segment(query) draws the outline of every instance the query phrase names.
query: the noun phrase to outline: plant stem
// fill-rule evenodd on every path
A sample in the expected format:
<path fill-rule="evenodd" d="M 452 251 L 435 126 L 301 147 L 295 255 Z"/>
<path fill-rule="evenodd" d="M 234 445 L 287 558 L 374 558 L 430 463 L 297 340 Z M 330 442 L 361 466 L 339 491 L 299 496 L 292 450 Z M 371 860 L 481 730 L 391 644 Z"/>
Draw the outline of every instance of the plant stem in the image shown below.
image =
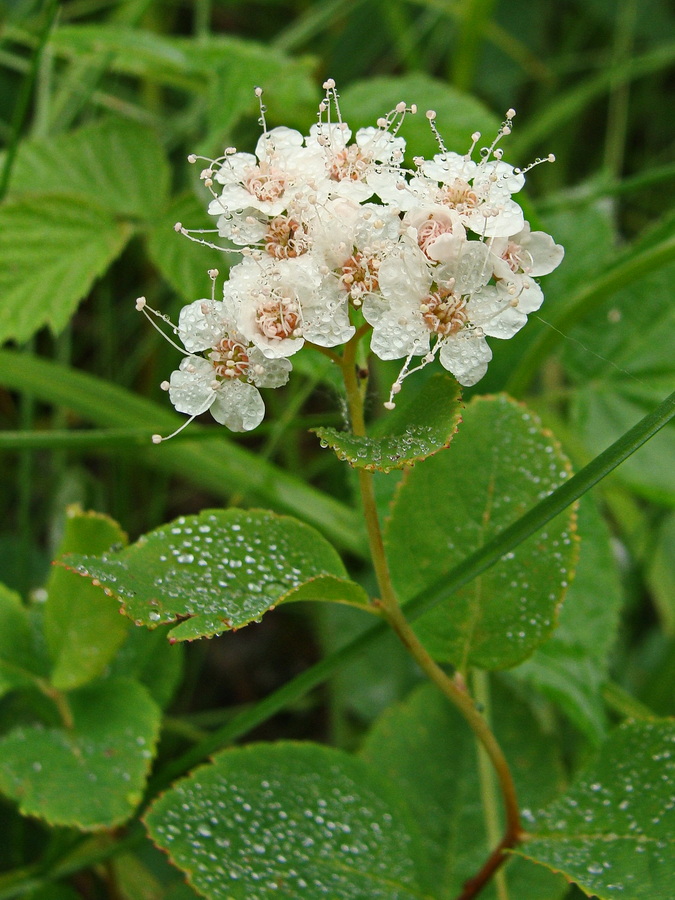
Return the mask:
<path fill-rule="evenodd" d="M 487 846 L 496 846 L 500 838 L 501 826 L 499 810 L 497 785 L 495 779 L 493 770 L 484 748 L 477 742 L 478 769 L 480 789 L 487 840 Z M 473 669 L 471 673 L 471 682 L 474 695 L 489 726 L 492 727 L 490 683 L 488 671 Z M 500 870 L 496 873 L 494 881 L 498 900 L 510 900 L 504 871 Z"/>
<path fill-rule="evenodd" d="M 503 837 L 480 871 L 466 883 L 458 900 L 467 900 L 476 896 L 505 860 L 504 850 L 513 847 L 519 842 L 522 832 L 515 786 L 508 764 L 494 735 L 469 694 L 463 680 L 453 679 L 435 662 L 417 636 L 401 610 L 388 567 L 375 499 L 372 472 L 364 468 L 358 468 L 358 476 L 371 556 L 380 593 L 378 603 L 389 624 L 423 671 L 459 711 L 473 732 L 494 767 L 502 793 L 505 810 L 506 827 Z M 359 379 L 356 363 L 358 334 L 346 345 L 342 360 L 342 368 L 352 429 L 354 435 L 365 436 L 366 430 L 363 411 L 364 379 Z"/>
<path fill-rule="evenodd" d="M 64 693 L 55 688 L 44 679 L 37 679 L 39 689 L 48 697 L 53 701 L 58 711 L 65 729 L 71 731 L 74 727 L 74 722 L 73 715 L 66 697 Z"/>

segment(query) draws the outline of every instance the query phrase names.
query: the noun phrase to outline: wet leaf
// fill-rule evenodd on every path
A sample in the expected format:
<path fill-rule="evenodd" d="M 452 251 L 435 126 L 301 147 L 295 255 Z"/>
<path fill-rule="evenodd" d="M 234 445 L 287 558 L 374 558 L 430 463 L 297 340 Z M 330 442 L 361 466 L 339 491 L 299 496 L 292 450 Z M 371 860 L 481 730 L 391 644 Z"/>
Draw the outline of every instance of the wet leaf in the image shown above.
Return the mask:
<path fill-rule="evenodd" d="M 264 613 L 285 600 L 330 600 L 364 605 L 368 598 L 362 588 L 348 580 L 346 571 L 336 551 L 317 531 L 295 519 L 266 511 L 229 509 L 205 511 L 196 516 L 182 517 L 144 536 L 135 544 L 119 552 L 99 557 L 70 555 L 62 563 L 93 580 L 121 601 L 124 612 L 138 624 L 154 627 L 162 623 L 184 620 L 170 632 L 171 640 L 188 640 L 240 627 L 260 618 Z"/>
<path fill-rule="evenodd" d="M 419 835 L 396 786 L 363 761 L 338 750 L 314 744 L 279 743 L 274 745 L 256 744 L 218 754 L 213 764 L 199 769 L 156 801 L 145 817 L 151 837 L 186 874 L 190 883 L 209 900 L 259 900 L 282 896 L 339 898 L 343 900 L 432 900 L 419 889 L 417 867 Z"/>
<path fill-rule="evenodd" d="M 61 567 L 53 567 L 47 586 L 48 599 L 44 607 L 44 629 L 47 642 L 54 664 L 51 676 L 52 683 L 61 691 L 81 686 L 101 674 L 124 641 L 130 625 L 120 614 L 119 604 L 83 579 Z M 115 522 L 103 514 L 90 512 L 84 513 L 77 507 L 70 507 L 67 511 L 65 533 L 58 552 L 59 556 L 69 552 L 90 553 L 103 553 L 113 545 L 126 543 L 126 536 Z"/>
<path fill-rule="evenodd" d="M 449 448 L 409 471 L 396 496 L 385 536 L 385 545 L 395 586 L 403 602 L 417 595 L 549 494 L 570 475 L 570 467 L 553 436 L 543 430 L 535 417 L 524 407 L 503 396 L 475 399 L 464 412 L 462 425 Z M 575 563 L 574 513 L 568 510 L 503 558 L 499 563 L 415 622 L 416 631 L 434 657 L 460 667 L 507 668 L 525 660 L 551 633 Z"/>
<path fill-rule="evenodd" d="M 551 638 L 513 673 L 525 679 L 562 708 L 577 726 L 596 744 L 604 738 L 607 723 L 601 690 L 607 675 L 609 654 L 618 632 L 622 593 L 616 561 L 610 545 L 610 535 L 592 496 L 586 495 L 580 502 L 578 519 L 579 557 L 575 575 L 566 594 L 559 616 L 559 624 Z"/>
<path fill-rule="evenodd" d="M 16 688 L 34 685 L 36 677 L 44 674 L 36 664 L 35 651 L 29 613 L 18 594 L 0 583 L 0 696 Z"/>
<path fill-rule="evenodd" d="M 53 825 L 73 826 L 86 830 L 109 828 L 128 819 L 140 801 L 158 737 L 160 721 L 159 709 L 142 686 L 131 681 L 119 680 L 88 685 L 66 696 L 73 720 L 73 727 L 46 728 L 42 725 L 18 727 L 0 740 L 0 791 L 18 802 L 20 811 L 25 815 L 40 817 Z"/>
<path fill-rule="evenodd" d="M 476 742 L 465 722 L 435 686 L 424 684 L 409 695 L 403 702 L 389 708 L 373 726 L 366 738 L 360 754 L 395 784 L 411 805 L 421 830 L 427 859 L 424 869 L 426 880 L 436 900 L 453 900 L 461 891 L 462 885 L 479 870 L 492 850 L 485 828 Z M 554 797 L 561 789 L 561 766 L 555 746 L 525 703 L 509 688 L 495 680 L 491 690 L 492 727 L 511 765 L 521 806 L 538 806 Z M 507 866 L 504 875 L 509 896 L 531 900 L 553 900 L 566 894 L 567 881 L 520 860 Z M 480 897 L 491 900 L 498 896 L 493 885 L 488 885 Z"/>
<path fill-rule="evenodd" d="M 375 436 L 360 436 L 330 428 L 314 429 L 323 446 L 330 446 L 340 459 L 346 460 L 354 467 L 385 472 L 406 467 L 424 459 L 448 447 L 461 419 L 461 390 L 455 379 L 444 375 L 435 375 L 427 381 L 418 394 L 412 394 L 393 411 L 379 420 Z"/>
<path fill-rule="evenodd" d="M 531 834 L 518 853 L 564 875 L 578 884 L 584 892 L 604 900 L 671 900 L 673 893 L 673 861 L 675 857 L 675 721 L 630 722 L 614 731 L 603 745 L 597 758 L 580 777 L 566 795 L 535 815 L 528 830 Z"/>

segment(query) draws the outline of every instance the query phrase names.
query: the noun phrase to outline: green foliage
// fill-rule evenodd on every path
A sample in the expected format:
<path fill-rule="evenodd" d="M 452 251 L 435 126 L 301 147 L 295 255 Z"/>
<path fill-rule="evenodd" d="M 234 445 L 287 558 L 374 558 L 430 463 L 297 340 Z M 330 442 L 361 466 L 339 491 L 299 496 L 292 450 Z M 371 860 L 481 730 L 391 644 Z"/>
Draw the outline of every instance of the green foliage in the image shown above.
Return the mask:
<path fill-rule="evenodd" d="M 123 612 L 137 623 L 152 627 L 169 622 L 181 622 L 170 632 L 170 639 L 177 641 L 218 634 L 259 620 L 263 613 L 287 600 L 327 600 L 365 605 L 368 597 L 359 586 L 348 580 L 346 571 L 337 553 L 315 530 L 296 520 L 263 511 L 214 510 L 202 512 L 199 516 L 183 517 L 147 535 L 133 547 L 99 558 L 70 553 L 62 564 L 87 577 L 120 600 Z"/>
<path fill-rule="evenodd" d="M 580 541 L 580 553 L 575 576 L 566 594 L 559 616 L 558 626 L 550 639 L 516 670 L 515 674 L 524 678 L 561 707 L 595 744 L 599 742 L 605 734 L 606 718 L 602 696 L 602 685 L 608 677 L 609 655 L 617 638 L 622 597 L 616 561 L 613 557 L 609 533 L 591 497 L 587 495 L 580 504 L 577 530 Z"/>
<path fill-rule="evenodd" d="M 73 722 L 57 728 L 46 728 L 42 725 L 22 726 L 10 732 L 0 740 L 0 791 L 18 801 L 20 810 L 26 815 L 37 816 L 54 825 L 74 826 L 86 831 L 112 827 L 128 819 L 140 801 L 154 751 L 159 729 L 159 710 L 143 687 L 131 681 L 116 680 L 86 686 L 69 694 L 68 705 Z"/>
<path fill-rule="evenodd" d="M 675 365 L 671 348 L 675 339 L 675 312 L 668 301 L 675 265 L 669 265 L 654 271 L 629 288 L 617 292 L 603 306 L 593 321 L 579 326 L 573 335 L 580 343 L 570 343 L 566 349 L 565 364 L 570 376 L 580 386 L 575 398 L 574 421 L 591 453 L 597 452 L 625 431 L 661 398 L 675 381 Z M 670 461 L 675 457 L 675 427 L 670 426 L 622 469 L 620 478 L 642 495 L 671 506 L 675 504 L 675 479 Z M 586 347 L 593 347 L 593 353 L 584 352 Z"/>
<path fill-rule="evenodd" d="M 14 689 L 32 685 L 36 677 L 43 675 L 45 670 L 40 654 L 36 654 L 36 644 L 29 611 L 24 608 L 21 597 L 0 583 L 0 696 Z"/>
<path fill-rule="evenodd" d="M 412 465 L 448 447 L 461 421 L 461 410 L 460 387 L 452 378 L 444 375 L 436 375 L 427 381 L 418 394 L 401 404 L 393 415 L 383 418 L 376 437 L 358 436 L 349 432 L 326 428 L 314 429 L 323 446 L 330 446 L 340 459 L 347 460 L 353 467 L 388 473 L 393 470 Z"/>
<path fill-rule="evenodd" d="M 403 100 L 418 107 L 418 113 L 407 120 L 405 130 L 408 152 L 412 155 L 430 157 L 439 150 L 425 116 L 427 110 L 435 111 L 445 146 L 450 150 L 464 154 L 471 144 L 471 135 L 476 131 L 482 132 L 489 144 L 496 135 L 501 120 L 476 99 L 442 82 L 419 73 L 401 77 L 371 78 L 351 85 L 342 95 L 343 108 L 349 111 L 349 121 L 353 126 L 362 127 L 369 126 L 387 111 Z"/>
<path fill-rule="evenodd" d="M 598 756 L 563 797 L 535 815 L 522 854 L 574 880 L 589 894 L 604 900 L 628 895 L 639 900 L 666 900 L 672 895 L 673 853 L 675 841 L 675 816 L 672 796 L 675 785 L 675 727 L 672 721 L 627 723 L 609 736 Z"/>
<path fill-rule="evenodd" d="M 474 800 L 481 795 L 478 749 L 472 734 L 444 697 L 430 685 L 424 685 L 399 705 L 392 707 L 373 725 L 359 754 L 397 785 L 410 804 L 423 836 L 426 854 L 425 871 L 434 896 L 440 900 L 450 900 L 458 894 L 463 884 L 480 866 L 490 849 L 483 811 Z M 514 762 L 514 775 L 522 805 L 539 806 L 561 789 L 562 766 L 554 744 L 526 704 L 500 683 L 492 693 L 493 727 L 503 746 Z M 515 864 L 507 868 L 505 876 L 509 891 L 516 897 L 526 897 L 530 900 L 552 900 L 565 894 L 565 882 L 560 878 L 530 866 Z M 492 887 L 484 895 L 492 899 L 497 896 Z"/>
<path fill-rule="evenodd" d="M 471 551 L 477 549 L 565 480 L 570 473 L 569 464 L 550 435 L 543 433 L 533 415 L 505 397 L 477 399 L 466 408 L 461 428 L 448 453 L 437 455 L 410 472 L 395 497 L 384 540 L 394 582 L 404 602 L 425 591 Z M 566 512 L 475 581 L 419 620 L 415 629 L 434 658 L 451 662 L 463 671 L 469 664 L 487 668 L 507 668 L 527 658 L 551 633 L 575 563 L 574 516 Z"/>
<path fill-rule="evenodd" d="M 413 900 L 431 896 L 419 889 L 419 879 L 425 875 L 418 869 L 420 837 L 397 790 L 375 767 L 341 751 L 309 743 L 280 743 L 273 745 L 257 744 L 223 753 L 156 801 L 145 818 L 151 836 L 186 874 L 189 880 L 207 899 L 228 896 L 236 898 L 277 896 L 280 889 L 290 895 L 303 893 L 308 888 L 319 893 L 348 898 L 370 897 L 391 900 Z"/>
<path fill-rule="evenodd" d="M 45 637 L 54 663 L 50 678 L 53 685 L 60 690 L 67 690 L 84 685 L 102 673 L 126 638 L 129 624 L 119 614 L 118 604 L 73 574 L 60 567 L 54 567 L 47 585 L 47 600 L 44 607 L 44 621 Z M 90 513 L 84 514 L 75 507 L 68 510 L 65 532 L 58 555 L 74 552 L 104 552 L 114 545 L 126 543 L 126 537 L 117 524 L 105 516 Z"/>
<path fill-rule="evenodd" d="M 580 502 L 576 528 L 568 510 L 525 541 L 508 528 L 570 476 L 567 458 L 595 484 L 594 458 L 664 400 L 673 387 L 673 174 L 666 72 L 673 62 L 673 11 L 660 0 L 644 16 L 635 4 L 573 3 L 564 17 L 546 4 L 386 2 L 171 3 L 143 0 L 42 3 L 0 3 L 0 341 L 18 345 L 0 351 L 0 452 L 2 459 L 0 562 L 0 897 L 55 900 L 111 896 L 139 900 L 307 895 L 455 900 L 501 838 L 504 821 L 496 781 L 465 723 L 435 688 L 418 686 L 419 669 L 396 636 L 371 617 L 387 599 L 370 560 L 358 482 L 373 477 L 394 585 L 425 645 L 491 725 L 515 778 L 526 833 L 508 862 L 480 892 L 492 900 L 571 900 L 583 893 L 603 899 L 671 900 L 673 846 L 673 725 L 675 712 L 674 427 L 672 422 L 622 465 Z M 267 126 L 310 127 L 327 76 L 338 81 L 341 114 L 352 129 L 372 125 L 402 100 L 419 108 L 402 123 L 407 165 L 440 151 L 425 114 L 431 108 L 446 149 L 465 154 L 477 129 L 489 146 L 508 106 L 518 110 L 513 134 L 500 140 L 505 160 L 521 166 L 555 152 L 556 164 L 536 167 L 518 197 L 533 228 L 545 228 L 566 248 L 563 264 L 543 282 L 546 302 L 512 341 L 490 341 L 494 357 L 484 381 L 467 391 L 462 422 L 452 378 L 425 372 L 405 380 L 393 414 L 381 409 L 399 370 L 391 363 L 370 365 L 367 438 L 355 438 L 346 427 L 340 366 L 308 349 L 297 355 L 289 387 L 264 397 L 270 417 L 244 446 L 198 424 L 160 447 L 150 443 L 152 432 L 171 433 L 183 422 L 156 389 L 180 358 L 133 309 L 138 295 L 175 321 L 179 306 L 210 294 L 209 268 L 226 273 L 236 257 L 174 234 L 179 221 L 207 243 L 221 243 L 189 153 L 219 156 L 228 145 L 251 152 L 260 133 L 259 84 Z M 259 620 L 261 626 L 198 644 L 180 643 Z M 67 552 L 90 577 L 46 565 Z M 257 744 L 210 755 L 258 727 Z M 138 809 L 145 794 L 147 829 L 173 862 L 151 845 Z M 512 669 L 489 679 L 473 667 Z M 366 339 L 356 360 L 363 376 Z M 253 503 L 272 512 L 238 510 Z"/>
<path fill-rule="evenodd" d="M 118 221 L 104 208 L 69 194 L 52 194 L 41 197 L 32 196 L 8 202 L 0 211 L 0 291 L 3 297 L 3 305 L 0 314 L 0 339 L 25 341 L 44 325 L 48 325 L 56 334 L 64 328 L 78 304 L 90 290 L 95 279 L 105 272 L 130 238 L 133 229 L 128 223 Z"/>

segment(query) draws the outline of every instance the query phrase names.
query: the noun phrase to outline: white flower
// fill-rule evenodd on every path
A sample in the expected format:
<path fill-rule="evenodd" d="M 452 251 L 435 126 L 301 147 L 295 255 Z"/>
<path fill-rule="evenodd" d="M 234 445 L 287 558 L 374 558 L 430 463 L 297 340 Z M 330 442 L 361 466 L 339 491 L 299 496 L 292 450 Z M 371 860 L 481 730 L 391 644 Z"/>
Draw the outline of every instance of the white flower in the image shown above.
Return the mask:
<path fill-rule="evenodd" d="M 164 385 L 175 408 L 193 418 L 209 410 L 216 421 L 237 432 L 248 431 L 258 426 L 264 415 L 264 404 L 257 387 L 278 387 L 286 383 L 292 366 L 287 359 L 269 360 L 239 332 L 233 322 L 232 311 L 226 303 L 203 299 L 195 301 L 182 309 L 179 321 L 178 334 L 190 355 L 182 360 L 178 369 L 171 374 L 169 382 Z"/>
<path fill-rule="evenodd" d="M 544 232 L 532 232 L 527 221 L 519 233 L 506 238 L 495 238 L 489 243 L 490 257 L 494 275 L 498 284 L 505 285 L 513 297 L 517 299 L 519 309 L 526 314 L 538 310 L 543 301 L 543 292 L 534 278 L 551 273 L 560 263 L 564 255 L 564 249 L 555 243 L 550 235 Z"/>
<path fill-rule="evenodd" d="M 416 111 L 402 102 L 370 127 L 353 132 L 342 117 L 334 81 L 327 80 L 317 122 L 305 136 L 290 127 L 267 128 L 262 101 L 260 109 L 263 132 L 252 155 L 228 148 L 221 159 L 209 161 L 201 176 L 212 195 L 208 213 L 218 217 L 217 231 L 243 259 L 231 268 L 221 301 L 199 301 L 184 308 L 177 331 L 189 354 L 166 386 L 176 407 L 193 416 L 210 408 L 216 419 L 239 431 L 254 427 L 264 413 L 257 387 L 283 385 L 292 366 L 287 360 L 306 344 L 336 348 L 372 327 L 370 348 L 379 358 L 405 360 L 390 395 L 389 405 L 406 377 L 436 359 L 464 385 L 474 385 L 485 372 L 492 354 L 486 338 L 509 339 L 544 301 L 537 279 L 555 269 L 564 251 L 544 232 L 532 232 L 513 196 L 523 188 L 526 173 L 505 162 L 497 143 L 510 133 L 514 112 L 510 109 L 491 144 L 474 153 L 481 135 L 474 132 L 467 154 L 448 151 L 435 124 L 435 112 L 426 113 L 440 150 L 429 160 L 415 158 L 413 170 L 404 167 L 405 140 L 397 133 L 406 113 Z M 177 229 L 202 244 L 214 245 L 178 224 Z"/>
<path fill-rule="evenodd" d="M 322 155 L 312 148 L 303 147 L 303 136 L 298 132 L 281 126 L 264 133 L 258 141 L 256 156 L 240 152 L 228 153 L 206 170 L 207 182 L 212 181 L 212 177 L 223 186 L 221 194 L 214 197 L 209 206 L 209 214 L 228 217 L 246 210 L 253 210 L 272 217 L 282 214 L 292 202 L 301 196 L 311 194 L 325 177 Z"/>
<path fill-rule="evenodd" d="M 439 261 L 434 265 L 415 244 L 402 242 L 397 253 L 385 260 L 380 267 L 379 278 L 384 303 L 368 297 L 364 305 L 364 316 L 373 326 L 371 350 L 382 359 L 408 358 L 398 382 L 407 376 L 410 357 L 425 356 L 424 365 L 438 354 L 441 363 L 465 386 L 473 385 L 484 375 L 492 353 L 485 339 L 486 335 L 503 338 L 511 337 L 526 321 L 526 315 L 515 307 L 512 296 L 503 287 L 486 284 L 492 272 L 487 263 L 488 249 L 481 241 L 469 241 L 457 234 L 445 232 L 432 244 Z"/>
<path fill-rule="evenodd" d="M 358 308 L 368 294 L 379 294 L 378 274 L 381 261 L 393 252 L 400 236 L 400 221 L 397 211 L 375 204 L 359 204 L 343 199 L 328 201 L 322 213 L 315 222 L 312 247 L 313 257 L 322 275 L 320 290 L 322 297 L 347 309 L 347 301 Z"/>
<path fill-rule="evenodd" d="M 287 357 L 297 352 L 308 341 L 324 347 L 333 347 L 345 342 L 354 334 L 354 326 L 350 324 L 346 298 L 325 297 L 320 291 L 320 273 L 310 257 L 304 256 L 296 259 L 274 260 L 267 258 L 260 260 L 245 260 L 231 271 L 229 281 L 225 284 L 224 295 L 231 302 L 237 329 L 269 359 Z"/>

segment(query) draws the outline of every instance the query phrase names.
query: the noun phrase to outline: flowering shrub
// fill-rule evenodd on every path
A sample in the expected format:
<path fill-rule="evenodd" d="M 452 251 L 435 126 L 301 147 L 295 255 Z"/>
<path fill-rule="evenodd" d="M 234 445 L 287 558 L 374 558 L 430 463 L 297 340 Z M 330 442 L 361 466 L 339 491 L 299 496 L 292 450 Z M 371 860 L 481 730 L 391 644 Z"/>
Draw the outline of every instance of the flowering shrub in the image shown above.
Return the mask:
<path fill-rule="evenodd" d="M 526 172 L 503 162 L 499 141 L 510 134 L 515 113 L 510 109 L 495 139 L 472 159 L 481 135 L 474 132 L 470 149 L 464 156 L 446 149 L 435 124 L 436 113 L 426 113 L 441 150 L 430 160 L 415 158 L 413 170 L 405 167 L 405 140 L 399 133 L 406 115 L 417 111 L 402 102 L 374 126 L 360 129 L 351 143 L 352 131 L 342 118 L 334 81 L 327 80 L 316 123 L 307 136 L 283 126 L 268 130 L 261 103 L 262 132 L 254 155 L 229 148 L 200 173 L 212 196 L 208 211 L 217 218 L 217 233 L 229 243 L 223 250 L 242 254 L 224 285 L 223 300 L 199 299 L 184 308 L 176 331 L 189 355 L 163 385 L 176 409 L 194 418 L 209 409 L 216 420 L 234 431 L 252 430 L 263 420 L 264 406 L 258 388 L 283 386 L 291 370 L 290 358 L 306 344 L 330 350 L 370 331 L 370 350 L 382 360 L 405 359 L 386 405 L 391 410 L 404 378 L 436 359 L 464 386 L 473 386 L 485 373 L 492 354 L 485 337 L 508 339 L 519 331 L 544 300 L 536 277 L 552 272 L 562 260 L 563 250 L 547 233 L 532 231 L 513 195 L 523 188 Z M 178 223 L 175 229 L 196 240 L 205 242 Z"/>
<path fill-rule="evenodd" d="M 136 304 L 184 358 L 162 386 L 187 424 L 205 412 L 235 433 L 260 426 L 265 410 L 261 391 L 286 385 L 299 351 L 318 351 L 343 381 L 346 428 L 316 427 L 318 459 L 329 446 L 352 470 L 339 486 L 358 494 L 355 504 L 322 492 L 284 469 L 226 440 L 219 428 L 196 431 L 205 441 L 153 448 L 149 428 L 173 428 L 174 414 L 98 381 L 49 379 L 49 389 L 108 418 L 143 425 L 148 465 L 181 464 L 211 489 L 268 502 L 275 510 L 229 506 L 181 516 L 129 543 L 124 530 L 108 517 L 69 505 L 56 566 L 29 603 L 0 583 L 0 790 L 14 852 L 29 831 L 21 815 L 59 829 L 49 841 L 35 828 L 44 857 L 0 879 L 0 896 L 45 900 L 108 896 L 266 900 L 273 897 L 393 900 L 470 900 L 478 895 L 545 900 L 571 900 L 569 882 L 602 899 L 671 900 L 675 729 L 670 718 L 657 718 L 615 685 L 611 710 L 637 717 L 612 730 L 606 709 L 608 658 L 618 626 L 619 588 L 609 533 L 591 499 L 576 501 L 675 415 L 672 396 L 575 475 L 558 441 L 529 409 L 503 392 L 462 401 L 461 389 L 481 381 L 493 353 L 489 340 L 512 338 L 544 301 L 538 280 L 561 264 L 563 248 L 527 222 L 517 199 L 528 173 L 504 162 L 500 142 L 512 132 L 513 109 L 484 148 L 476 131 L 465 155 L 447 149 L 432 112 L 426 113 L 438 153 L 407 159 L 404 122 L 416 109 L 403 103 L 352 138 L 331 79 L 308 135 L 287 127 L 268 128 L 264 106 L 255 154 L 230 149 L 201 169 L 213 229 L 175 228 L 199 247 L 235 260 L 219 295 L 219 270 L 210 268 L 211 295 L 185 304 L 175 325 L 141 296 Z M 61 289 L 59 316 L 72 309 L 83 262 L 59 283 L 63 255 L 69 266 L 81 244 L 89 275 L 138 227 L 147 227 L 167 282 L 179 269 L 146 205 L 147 173 L 168 190 L 168 167 L 159 143 L 129 123 L 103 122 L 54 141 L 83 161 L 63 177 L 72 192 L 24 200 L 4 211 L 6 224 L 36 217 L 38 232 L 54 223 L 70 254 L 57 253 L 47 293 Z M 321 603 L 326 657 L 241 711 L 210 710 L 206 722 L 165 712 L 180 681 L 183 643 L 237 631 L 286 603 Z M 227 746 L 366 653 L 365 665 L 332 682 L 345 719 L 359 716 L 359 752 L 297 740 Z M 368 379 L 386 369 L 400 361 L 381 408 L 366 422 Z M 631 279 L 673 248 L 669 236 L 617 271 Z M 524 352 L 510 384 L 533 376 L 542 333 Z M 14 294 L 8 334 L 26 335 L 25 295 Z M 41 279 L 26 283 L 44 321 L 56 322 Z M 24 171 L 49 171 L 50 140 L 30 152 Z M 585 757 L 571 786 L 560 775 L 573 756 Z M 631 294 L 625 307 L 646 321 L 654 308 L 639 309 Z M 407 382 L 438 358 L 444 370 Z M 159 191 L 158 209 L 166 218 L 176 205 Z M 576 309 L 607 287 L 577 293 Z M 400 641 L 377 643 L 387 629 Z M 65 880 L 87 867 L 90 878 Z"/>

